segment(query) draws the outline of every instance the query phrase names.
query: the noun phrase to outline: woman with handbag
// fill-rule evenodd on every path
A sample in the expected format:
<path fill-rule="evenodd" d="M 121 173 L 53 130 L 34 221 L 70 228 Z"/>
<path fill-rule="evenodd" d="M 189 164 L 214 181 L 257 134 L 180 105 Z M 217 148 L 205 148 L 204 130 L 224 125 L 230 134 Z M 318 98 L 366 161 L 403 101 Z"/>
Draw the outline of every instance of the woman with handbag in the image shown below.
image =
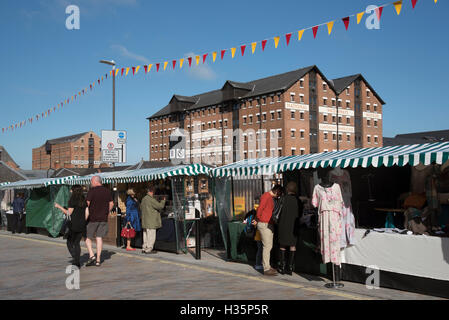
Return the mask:
<path fill-rule="evenodd" d="M 136 249 L 131 247 L 131 239 L 135 237 L 135 233 L 141 231 L 141 227 L 139 211 L 139 203 L 136 197 L 136 195 L 133 189 L 129 189 L 127 192 L 128 196 L 126 202 L 126 214 L 125 216 L 126 220 L 124 229 L 132 229 L 135 231 L 128 230 L 124 230 L 123 234 L 124 234 L 127 239 L 127 244 L 126 251 L 135 251 Z"/>
<path fill-rule="evenodd" d="M 73 259 L 72 264 L 80 268 L 80 257 L 81 251 L 80 242 L 82 237 L 86 237 L 86 221 L 89 215 L 89 211 L 87 207 L 86 199 L 84 195 L 82 186 L 76 185 L 71 188 L 71 196 L 68 205 L 68 209 L 66 209 L 57 203 L 55 203 L 55 207 L 62 211 L 66 215 L 69 220 L 69 231 L 67 235 L 67 247 Z"/>

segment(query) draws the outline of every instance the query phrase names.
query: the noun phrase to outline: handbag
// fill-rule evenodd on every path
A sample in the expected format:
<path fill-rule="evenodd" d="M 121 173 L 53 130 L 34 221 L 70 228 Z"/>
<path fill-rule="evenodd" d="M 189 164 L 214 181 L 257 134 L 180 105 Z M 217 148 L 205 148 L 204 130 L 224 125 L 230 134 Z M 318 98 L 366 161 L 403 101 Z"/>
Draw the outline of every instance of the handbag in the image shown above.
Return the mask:
<path fill-rule="evenodd" d="M 274 201 L 274 207 L 272 215 L 272 219 L 276 225 L 279 221 L 280 215 L 282 211 L 283 201 L 284 200 L 282 196 L 280 198 Z"/>
<path fill-rule="evenodd" d="M 130 227 L 129 229 L 128 226 L 129 224 L 130 226 L 130 222 L 129 222 L 125 225 L 126 226 L 122 228 L 121 233 L 121 237 L 125 238 L 130 239 L 134 238 L 136 236 L 136 232 L 134 228 Z"/>
<path fill-rule="evenodd" d="M 69 237 L 71 230 L 71 219 L 70 215 L 66 215 L 66 217 L 63 223 L 63 229 L 62 227 L 63 233 L 63 239 L 67 239 Z"/>

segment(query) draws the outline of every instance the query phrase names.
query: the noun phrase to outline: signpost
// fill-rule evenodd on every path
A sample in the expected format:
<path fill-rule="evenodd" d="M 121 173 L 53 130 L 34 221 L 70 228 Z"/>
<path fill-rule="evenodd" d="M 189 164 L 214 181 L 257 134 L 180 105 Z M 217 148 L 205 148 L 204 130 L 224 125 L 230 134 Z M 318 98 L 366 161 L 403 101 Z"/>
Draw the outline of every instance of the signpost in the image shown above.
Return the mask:
<path fill-rule="evenodd" d="M 120 131 L 102 130 L 102 139 L 101 143 L 102 157 L 102 162 L 113 163 L 126 163 L 126 131 Z"/>

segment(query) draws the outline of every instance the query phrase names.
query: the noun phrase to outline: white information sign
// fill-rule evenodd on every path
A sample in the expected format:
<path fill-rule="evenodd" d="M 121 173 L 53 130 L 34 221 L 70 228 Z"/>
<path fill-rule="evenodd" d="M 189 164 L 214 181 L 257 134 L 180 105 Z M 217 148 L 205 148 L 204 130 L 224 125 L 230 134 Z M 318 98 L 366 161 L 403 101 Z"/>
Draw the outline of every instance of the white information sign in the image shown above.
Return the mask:
<path fill-rule="evenodd" d="M 126 142 L 127 136 L 126 131 L 121 130 L 121 131 L 102 130 L 102 137 L 101 146 L 102 156 L 101 161 L 111 163 L 122 163 L 126 162 Z"/>

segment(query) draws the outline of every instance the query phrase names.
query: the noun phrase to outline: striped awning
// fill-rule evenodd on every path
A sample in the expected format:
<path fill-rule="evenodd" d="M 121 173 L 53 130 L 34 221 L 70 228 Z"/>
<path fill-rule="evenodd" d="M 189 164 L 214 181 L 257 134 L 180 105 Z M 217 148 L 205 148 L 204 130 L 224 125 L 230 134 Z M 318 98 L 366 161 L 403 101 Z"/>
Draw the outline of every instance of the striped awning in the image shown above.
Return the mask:
<path fill-rule="evenodd" d="M 0 185 L 0 190 L 11 189 L 29 189 L 40 188 L 49 186 L 53 185 L 57 185 L 68 184 L 66 183 L 75 177 L 76 176 L 68 176 L 70 177 L 56 178 L 47 178 L 37 179 L 23 180 L 11 183 L 8 183 Z"/>
<path fill-rule="evenodd" d="M 401 166 L 409 165 L 414 166 L 421 164 L 428 165 L 432 163 L 443 164 L 449 159 L 449 142 L 441 142 L 439 143 L 432 143 L 409 145 L 393 146 L 377 148 L 363 148 L 321 153 L 273 158 L 252 159 L 244 160 L 210 170 L 210 175 L 216 177 L 237 176 L 235 175 L 246 176 L 261 174 L 273 174 L 298 169 L 337 167 L 345 168 L 349 167 L 353 168 L 358 167 L 378 167 L 382 166 L 389 167 L 396 165 Z"/>
<path fill-rule="evenodd" d="M 159 168 L 153 168 L 133 170 L 128 170 L 116 172 L 98 173 L 72 179 L 67 183 L 72 185 L 77 184 L 90 184 L 91 178 L 96 175 L 101 177 L 104 184 L 119 183 L 136 183 L 168 178 L 168 177 L 179 176 L 191 176 L 203 174 L 209 175 L 209 167 L 199 164 L 192 164 L 190 165 L 184 165 Z"/>

